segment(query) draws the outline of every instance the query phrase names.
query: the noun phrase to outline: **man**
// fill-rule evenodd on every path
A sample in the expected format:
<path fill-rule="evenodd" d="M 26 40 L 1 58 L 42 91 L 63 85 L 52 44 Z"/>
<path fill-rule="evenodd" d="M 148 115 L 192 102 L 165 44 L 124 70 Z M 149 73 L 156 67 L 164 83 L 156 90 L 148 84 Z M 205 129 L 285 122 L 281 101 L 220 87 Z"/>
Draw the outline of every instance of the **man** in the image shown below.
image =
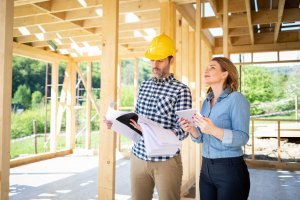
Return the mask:
<path fill-rule="evenodd" d="M 151 61 L 152 70 L 154 77 L 142 83 L 139 89 L 139 93 L 135 112 L 144 116 L 160 124 L 166 129 L 172 130 L 179 140 L 183 140 L 187 135 L 181 128 L 178 122 L 178 118 L 175 114 L 175 111 L 187 109 L 190 109 L 192 105 L 192 100 L 189 88 L 185 85 L 174 78 L 173 74 L 169 73 L 171 64 L 174 60 L 173 56 L 175 55 L 176 51 L 173 40 L 164 34 L 161 34 L 153 39 L 144 55 Z M 156 157 L 150 157 L 146 155 L 143 136 L 132 148 L 131 161 L 131 191 L 133 200 L 151 200 L 155 185 L 158 192 L 159 199 L 166 200 L 180 200 L 180 195 L 183 168 L 179 149 L 174 155 L 164 155 Z M 104 120 L 108 128 L 111 128 L 112 121 Z M 140 129 L 139 125 L 135 123 L 136 128 Z"/>

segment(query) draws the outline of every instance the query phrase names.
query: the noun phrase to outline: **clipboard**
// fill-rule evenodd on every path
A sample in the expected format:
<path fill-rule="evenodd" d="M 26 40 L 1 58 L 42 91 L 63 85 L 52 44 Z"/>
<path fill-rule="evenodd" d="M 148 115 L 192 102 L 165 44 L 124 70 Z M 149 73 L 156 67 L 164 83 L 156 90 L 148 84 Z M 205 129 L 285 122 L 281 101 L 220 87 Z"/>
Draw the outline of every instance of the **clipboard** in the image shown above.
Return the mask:
<path fill-rule="evenodd" d="M 183 110 L 177 111 L 174 113 L 180 117 L 178 118 L 183 118 L 189 121 L 191 126 L 195 126 L 197 125 L 193 122 L 193 118 L 192 118 L 194 114 L 196 114 L 199 112 L 195 109 L 186 109 L 188 110 Z"/>

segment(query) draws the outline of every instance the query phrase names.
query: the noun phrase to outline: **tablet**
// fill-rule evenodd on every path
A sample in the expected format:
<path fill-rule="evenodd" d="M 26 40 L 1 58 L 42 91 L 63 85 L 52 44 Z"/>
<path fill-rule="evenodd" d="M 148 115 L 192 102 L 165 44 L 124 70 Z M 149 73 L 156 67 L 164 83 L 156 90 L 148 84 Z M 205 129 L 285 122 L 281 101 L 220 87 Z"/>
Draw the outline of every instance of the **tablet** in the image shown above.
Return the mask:
<path fill-rule="evenodd" d="M 199 112 L 195 109 L 186 109 L 188 110 L 183 110 L 177 111 L 174 113 L 180 117 L 178 118 L 183 118 L 189 121 L 192 126 L 196 126 L 197 125 L 193 123 L 193 118 L 192 118 L 194 114 L 196 114 Z"/>

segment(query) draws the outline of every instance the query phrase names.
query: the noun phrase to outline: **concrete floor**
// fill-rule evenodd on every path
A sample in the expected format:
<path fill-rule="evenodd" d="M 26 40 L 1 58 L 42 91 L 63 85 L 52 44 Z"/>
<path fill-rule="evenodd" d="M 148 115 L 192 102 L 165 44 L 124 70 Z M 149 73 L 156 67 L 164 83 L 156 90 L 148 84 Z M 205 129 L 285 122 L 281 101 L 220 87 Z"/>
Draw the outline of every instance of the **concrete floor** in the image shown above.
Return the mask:
<path fill-rule="evenodd" d="M 98 156 L 91 156 L 69 155 L 71 156 L 60 157 L 48 160 L 17 167 L 11 169 L 10 182 L 10 200 L 93 200 L 97 200 Z M 249 169 L 251 178 L 250 200 L 292 200 L 299 199 L 300 183 L 300 171 L 268 170 Z M 116 200 L 130 200 L 130 190 L 129 171 L 130 163 L 128 159 L 120 159 L 117 160 L 116 173 Z M 158 199 L 156 192 L 153 199 Z"/>

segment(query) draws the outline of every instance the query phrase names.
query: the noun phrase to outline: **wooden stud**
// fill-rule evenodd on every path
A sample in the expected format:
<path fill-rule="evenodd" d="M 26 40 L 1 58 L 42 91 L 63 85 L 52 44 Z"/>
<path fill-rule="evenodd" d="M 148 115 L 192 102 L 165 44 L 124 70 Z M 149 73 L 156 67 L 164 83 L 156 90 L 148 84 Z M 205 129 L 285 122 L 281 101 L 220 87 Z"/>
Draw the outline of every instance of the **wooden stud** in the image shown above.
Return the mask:
<path fill-rule="evenodd" d="M 69 83 L 70 65 L 67 65 L 65 70 L 64 77 L 63 85 L 61 90 L 61 94 L 59 100 L 57 115 L 57 122 L 56 133 L 59 134 L 60 134 L 61 129 L 61 125 L 63 117 L 63 113 L 64 113 L 66 107 L 66 103 L 67 89 Z"/>
<path fill-rule="evenodd" d="M 189 46 L 189 26 L 184 18 L 182 21 L 182 48 L 181 55 L 182 57 L 181 62 L 182 70 L 181 68 L 182 74 L 181 73 L 182 82 L 187 85 L 188 85 L 189 79 L 188 81 L 188 77 L 189 55 L 189 50 L 188 52 Z"/>
<path fill-rule="evenodd" d="M 225 57 L 229 58 L 228 43 L 228 38 L 229 40 L 228 35 L 228 0 L 224 0 L 223 3 L 223 53 L 224 57 Z"/>
<path fill-rule="evenodd" d="M 83 84 L 85 89 L 89 88 L 88 87 L 88 85 L 86 79 L 85 79 L 83 74 L 79 67 L 76 65 L 75 64 L 75 69 L 74 69 L 77 73 Z M 93 96 L 92 93 L 87 93 L 87 97 L 91 102 L 92 104 L 95 108 L 98 115 L 100 115 L 100 109 L 98 105 L 97 104 L 96 100 Z"/>
<path fill-rule="evenodd" d="M 74 108 L 76 101 L 75 103 L 76 89 L 76 70 L 75 72 L 76 66 L 77 64 L 73 62 L 72 63 L 68 63 L 70 69 L 69 74 L 69 78 L 67 90 L 67 95 L 66 114 L 66 149 L 74 149 L 75 145 L 76 123 L 75 114 L 75 108 Z"/>
<path fill-rule="evenodd" d="M 254 145 L 254 134 L 255 130 L 253 129 L 255 129 L 254 124 L 254 120 L 251 120 L 252 124 L 252 138 L 251 136 L 252 140 L 252 160 L 255 160 L 255 156 Z"/>
<path fill-rule="evenodd" d="M 101 121 L 107 110 L 107 109 L 111 102 L 115 102 L 117 97 L 117 79 L 118 45 L 118 30 L 119 8 L 119 0 L 103 0 L 103 42 L 102 44 L 103 50 L 101 73 L 101 106 L 100 115 Z M 99 150 L 99 170 L 98 193 L 98 199 L 100 200 L 115 199 L 115 164 L 116 142 L 116 134 L 112 133 L 112 131 L 107 129 L 104 125 L 100 124 L 101 128 Z"/>
<path fill-rule="evenodd" d="M 230 54 L 231 53 L 240 53 L 259 52 L 278 51 L 286 50 L 284 51 L 291 50 L 299 50 L 300 44 L 300 42 L 298 41 L 296 42 L 286 42 L 282 43 L 264 44 L 247 45 L 237 46 L 233 46 L 229 47 Z M 216 47 L 213 49 L 213 53 L 216 54 L 222 54 L 223 50 L 223 47 Z"/>
<path fill-rule="evenodd" d="M 160 3 L 160 11 L 161 9 L 160 16 L 160 32 L 165 34 L 172 38 L 176 46 L 176 6 L 174 2 L 169 2 L 171 1 L 165 2 L 165 0 L 162 0 L 162 3 Z M 171 73 L 175 72 L 176 70 L 176 62 L 173 62 L 171 66 Z M 174 60 L 176 60 L 176 56 L 174 56 Z"/>
<path fill-rule="evenodd" d="M 0 24 L 1 28 L 0 35 L 0 200 L 8 200 L 9 188 L 9 176 L 10 144 L 11 106 L 12 80 L 12 58 L 13 24 L 13 6 L 14 2 L 10 0 L 2 0 L 0 4 Z"/>
<path fill-rule="evenodd" d="M 274 43 L 276 43 L 278 39 L 279 34 L 282 21 L 283 11 L 284 13 L 285 0 L 279 0 L 278 3 L 278 16 L 277 21 L 275 25 L 274 34 Z"/>
<path fill-rule="evenodd" d="M 122 78 L 122 59 L 120 59 L 118 60 L 117 73 L 117 102 L 116 100 L 117 104 L 116 106 L 118 111 L 119 110 L 121 109 L 121 101 L 122 93 L 122 89 L 121 85 L 122 86 L 121 82 Z M 116 136 L 116 149 L 120 152 L 122 151 L 121 136 L 122 135 L 118 134 Z"/>
<path fill-rule="evenodd" d="M 87 149 L 91 149 L 91 106 L 92 104 L 90 98 L 87 98 L 86 101 L 86 123 L 85 140 L 85 148 Z M 87 89 L 86 87 L 87 96 L 92 96 L 92 73 L 93 63 L 91 62 L 89 62 L 87 66 Z"/>
<path fill-rule="evenodd" d="M 59 70 L 59 66 L 57 62 L 53 63 L 52 62 L 51 73 L 51 109 L 50 132 L 50 152 L 56 152 L 57 148 L 58 139 L 57 126 L 57 121 L 58 101 L 58 82 Z"/>
<path fill-rule="evenodd" d="M 173 72 L 177 80 L 181 81 L 182 79 L 182 21 L 183 19 L 181 15 L 176 15 L 176 51 L 176 61 L 175 59 L 176 65 L 175 63 L 176 69 L 172 68 L 172 74 Z"/>
<path fill-rule="evenodd" d="M 281 139 L 280 134 L 280 122 L 278 119 L 277 123 L 278 137 L 277 135 L 278 143 L 278 147 L 277 151 L 278 155 L 278 161 L 281 162 L 281 153 L 280 150 L 281 152 L 280 147 L 280 139 L 281 141 L 280 137 Z"/>
<path fill-rule="evenodd" d="M 196 109 L 200 111 L 201 105 L 201 100 L 200 102 L 201 94 L 201 88 L 203 87 L 201 83 L 202 80 L 201 75 L 201 47 L 201 42 L 202 36 L 201 32 L 202 28 L 202 13 L 201 2 L 202 1 L 198 0 L 196 2 L 196 21 L 195 42 L 195 55 L 196 61 L 195 60 L 196 77 Z M 196 153 L 196 168 L 195 175 L 196 173 L 195 179 L 196 187 L 196 194 L 195 199 L 200 199 L 200 193 L 198 189 L 199 187 L 199 182 L 200 172 L 202 161 L 202 145 L 197 145 L 195 155 Z"/>
<path fill-rule="evenodd" d="M 253 28 L 251 14 L 251 9 L 250 0 L 245 0 L 246 9 L 247 13 L 247 19 L 249 32 L 251 40 L 251 43 L 253 46 L 254 42 L 254 37 Z"/>
<path fill-rule="evenodd" d="M 139 62 L 138 58 L 135 58 L 134 61 L 134 105 L 136 105 L 138 95 L 139 85 L 138 87 L 139 75 Z"/>

